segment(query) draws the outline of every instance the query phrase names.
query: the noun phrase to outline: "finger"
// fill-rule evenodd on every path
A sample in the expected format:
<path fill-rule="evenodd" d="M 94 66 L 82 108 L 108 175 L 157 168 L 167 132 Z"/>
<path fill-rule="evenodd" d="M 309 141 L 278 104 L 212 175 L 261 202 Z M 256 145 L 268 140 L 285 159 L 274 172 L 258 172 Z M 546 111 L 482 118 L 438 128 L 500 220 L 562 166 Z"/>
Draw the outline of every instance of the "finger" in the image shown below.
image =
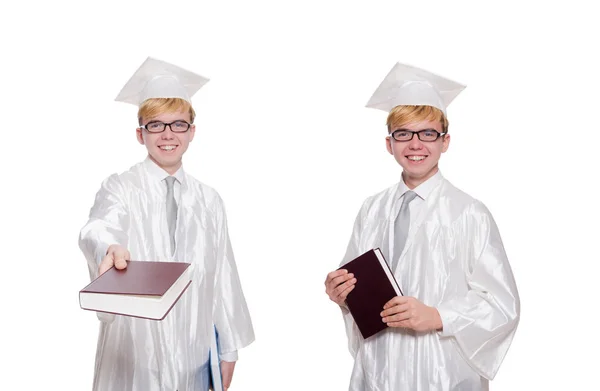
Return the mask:
<path fill-rule="evenodd" d="M 328 282 L 337 277 L 348 273 L 348 271 L 344 269 L 339 269 L 341 270 L 338 270 L 331 272 L 327 275 L 325 283 L 327 284 Z"/>
<path fill-rule="evenodd" d="M 404 296 L 396 296 L 386 303 L 383 308 L 386 309 L 396 305 L 403 304 L 407 302 L 408 298 Z"/>
<path fill-rule="evenodd" d="M 330 280 L 328 284 L 326 286 L 326 292 L 330 295 L 337 296 L 338 293 L 334 290 L 339 287 L 344 283 L 352 279 L 353 278 L 353 274 L 345 274 L 345 275 L 337 277 L 332 280 Z"/>
<path fill-rule="evenodd" d="M 346 281 L 346 282 L 342 284 L 334 285 L 332 284 L 327 286 L 326 291 L 332 300 L 337 302 L 340 294 L 342 292 L 349 286 L 354 284 L 356 279 L 351 278 L 347 280 Z M 352 282 L 354 279 L 354 283 Z"/>
<path fill-rule="evenodd" d="M 355 276 L 354 275 L 353 273 L 349 273 L 341 276 L 339 276 L 331 280 L 330 285 L 332 289 L 337 287 L 342 284 L 351 279 Z"/>
<path fill-rule="evenodd" d="M 384 323 L 388 323 L 405 321 L 411 318 L 412 314 L 408 311 L 404 311 L 406 312 L 399 313 L 392 315 L 383 317 L 382 320 Z"/>
<path fill-rule="evenodd" d="M 333 290 L 333 293 L 334 297 L 339 297 L 341 293 L 347 289 L 348 287 L 353 286 L 356 282 L 357 281 L 356 278 L 353 278 L 340 285 Z"/>
<path fill-rule="evenodd" d="M 126 258 L 128 258 L 127 255 L 128 251 L 126 250 L 117 250 L 115 253 L 115 259 L 114 263 L 116 268 L 119 269 L 123 269 L 127 267 Z"/>
<path fill-rule="evenodd" d="M 332 277 L 327 279 L 325 283 L 328 287 L 334 288 L 345 281 L 349 278 L 349 272 L 348 274 L 347 272 L 342 274 L 333 276 Z"/>
<path fill-rule="evenodd" d="M 100 276 L 102 274 L 112 267 L 114 264 L 113 258 L 111 254 L 107 254 L 102 260 L 99 266 L 99 272 Z"/>
<path fill-rule="evenodd" d="M 352 284 L 342 292 L 341 292 L 339 296 L 339 300 L 342 302 L 345 301 L 346 298 L 350 292 L 354 289 L 356 285 L 354 284 Z"/>
<path fill-rule="evenodd" d="M 399 304 L 389 308 L 381 312 L 380 314 L 382 317 L 389 316 L 407 311 L 409 309 L 409 305 L 407 303 L 403 304 Z"/>

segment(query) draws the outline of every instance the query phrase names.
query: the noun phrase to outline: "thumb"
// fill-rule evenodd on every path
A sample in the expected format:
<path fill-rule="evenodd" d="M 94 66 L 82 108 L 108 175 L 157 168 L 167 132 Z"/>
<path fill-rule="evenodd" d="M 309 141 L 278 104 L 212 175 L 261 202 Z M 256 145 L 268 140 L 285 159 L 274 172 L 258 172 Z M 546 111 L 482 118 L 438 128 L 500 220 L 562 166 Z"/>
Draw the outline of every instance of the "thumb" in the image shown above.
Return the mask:
<path fill-rule="evenodd" d="M 127 266 L 126 260 L 128 260 L 129 256 L 129 252 L 126 250 L 121 248 L 116 251 L 114 255 L 115 258 L 114 263 L 116 268 L 119 269 L 125 269 Z"/>

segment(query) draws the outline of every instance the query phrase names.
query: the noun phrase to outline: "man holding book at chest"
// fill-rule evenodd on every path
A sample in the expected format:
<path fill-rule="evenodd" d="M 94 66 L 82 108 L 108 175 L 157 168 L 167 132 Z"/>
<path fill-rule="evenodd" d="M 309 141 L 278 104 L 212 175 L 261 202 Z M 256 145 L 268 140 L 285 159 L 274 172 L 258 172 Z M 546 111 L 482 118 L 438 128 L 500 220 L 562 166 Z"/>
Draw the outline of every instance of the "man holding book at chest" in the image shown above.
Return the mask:
<path fill-rule="evenodd" d="M 205 391 L 211 387 L 210 359 L 217 355 L 221 361 L 222 382 L 226 390 L 231 381 L 238 351 L 254 340 L 253 328 L 242 290 L 229 238 L 224 205 L 218 193 L 183 170 L 182 158 L 195 134 L 194 116 L 191 98 L 208 80 L 203 77 L 166 62 L 148 58 L 125 85 L 116 100 L 139 106 L 136 134 L 138 142 L 146 147 L 148 154 L 146 159 L 120 174 L 114 174 L 105 179 L 98 192 L 87 223 L 81 230 L 79 244 L 87 260 L 91 278 L 94 279 L 112 267 L 125 270 L 128 260 L 191 263 L 191 283 L 164 319 L 160 321 L 98 312 L 101 325 L 97 351 L 93 389 L 99 391 Z M 218 336 L 219 349 L 210 349 Z"/>
<path fill-rule="evenodd" d="M 398 63 L 393 67 L 366 106 L 388 112 L 386 148 L 403 170 L 399 183 L 365 200 L 356 219 L 342 266 L 372 249 L 380 249 L 403 293 L 382 304 L 378 315 L 388 327 L 365 339 L 361 334 L 346 300 L 361 283 L 361 278 L 342 268 L 328 274 L 325 282 L 327 295 L 342 308 L 350 350 L 355 360 L 349 389 L 353 391 L 439 391 L 443 390 L 462 391 L 489 390 L 489 380 L 494 378 L 511 344 L 520 317 L 520 302 L 517 289 L 498 229 L 489 211 L 484 204 L 453 186 L 438 169 L 438 161 L 450 144 L 446 111 L 448 104 L 463 90 L 464 86 L 421 69 Z"/>

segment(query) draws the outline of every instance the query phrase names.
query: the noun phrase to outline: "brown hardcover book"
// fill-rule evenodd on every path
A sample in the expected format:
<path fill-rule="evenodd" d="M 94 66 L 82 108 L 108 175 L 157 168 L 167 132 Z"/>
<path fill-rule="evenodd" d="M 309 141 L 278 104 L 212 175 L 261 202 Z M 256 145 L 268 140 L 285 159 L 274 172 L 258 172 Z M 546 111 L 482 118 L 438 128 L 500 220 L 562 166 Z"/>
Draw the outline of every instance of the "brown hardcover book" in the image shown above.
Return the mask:
<path fill-rule="evenodd" d="M 114 267 L 102 274 L 79 292 L 80 305 L 82 309 L 157 320 L 163 320 L 190 284 L 191 268 L 189 263 L 171 262 L 128 261 L 125 269 L 119 270 Z"/>
<path fill-rule="evenodd" d="M 394 277 L 392 272 L 379 248 L 370 250 L 339 268 L 348 270 L 357 280 L 355 287 L 346 298 L 346 303 L 350 312 L 362 335 L 365 339 L 387 328 L 380 315 L 385 304 L 394 297 L 403 295 Z"/>

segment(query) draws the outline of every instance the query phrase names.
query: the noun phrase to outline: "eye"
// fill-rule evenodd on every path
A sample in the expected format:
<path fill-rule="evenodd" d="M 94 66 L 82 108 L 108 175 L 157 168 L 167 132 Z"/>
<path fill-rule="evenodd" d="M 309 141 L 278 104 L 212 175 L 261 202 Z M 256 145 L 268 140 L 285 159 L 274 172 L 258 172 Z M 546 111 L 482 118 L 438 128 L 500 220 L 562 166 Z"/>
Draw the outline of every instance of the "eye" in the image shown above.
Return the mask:
<path fill-rule="evenodd" d="M 146 125 L 146 127 L 147 129 L 152 130 L 158 130 L 163 128 L 164 126 L 165 125 L 161 122 L 151 122 Z"/>
<path fill-rule="evenodd" d="M 187 128 L 188 126 L 189 125 L 185 122 L 183 121 L 177 121 L 173 123 L 173 125 L 176 129 L 180 129 L 182 130 Z"/>
<path fill-rule="evenodd" d="M 427 130 L 423 132 L 424 136 L 430 138 L 435 137 L 437 136 L 437 132 L 433 130 Z"/>

